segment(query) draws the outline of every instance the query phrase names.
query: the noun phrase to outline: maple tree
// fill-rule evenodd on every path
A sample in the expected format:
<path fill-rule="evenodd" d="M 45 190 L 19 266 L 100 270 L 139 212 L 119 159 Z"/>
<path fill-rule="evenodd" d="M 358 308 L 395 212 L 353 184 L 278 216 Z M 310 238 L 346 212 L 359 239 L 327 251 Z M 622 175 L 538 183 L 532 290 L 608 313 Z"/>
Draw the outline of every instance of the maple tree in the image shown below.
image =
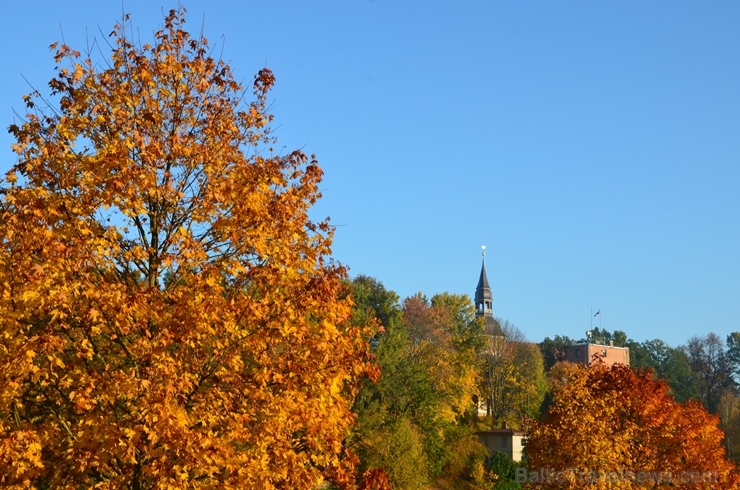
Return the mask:
<path fill-rule="evenodd" d="M 374 332 L 348 322 L 353 301 L 342 282 L 346 269 L 329 259 L 333 231 L 327 220 L 312 223 L 306 212 L 318 198 L 322 173 L 315 159 L 299 151 L 275 154 L 265 98 L 276 79 L 267 68 L 255 75 L 251 103 L 225 63 L 211 57 L 207 39 L 191 37 L 184 29 L 185 8 L 170 11 L 151 44 L 136 43 L 127 35 L 128 17 L 114 28 L 111 60 L 101 64 L 63 45 L 52 45 L 58 68 L 47 100 L 38 91 L 24 98 L 29 113 L 9 129 L 16 140 L 17 163 L 5 177 L 0 212 L 0 486 L 27 488 L 314 488 L 326 482 L 351 488 L 356 459 L 342 444 L 354 417 L 350 409 L 359 377 L 378 375 L 366 342 Z"/>
<path fill-rule="evenodd" d="M 650 370 L 636 370 L 624 365 L 606 366 L 596 363 L 589 367 L 561 362 L 550 371 L 553 388 L 553 396 L 546 415 L 531 426 L 526 443 L 529 470 L 524 479 L 534 488 L 618 488 L 633 489 L 666 487 L 681 488 L 734 489 L 740 486 L 736 466 L 727 460 L 722 443 L 723 433 L 718 427 L 718 418 L 708 413 L 698 401 L 690 400 L 683 406 L 670 395 L 666 382 L 655 378 Z"/>

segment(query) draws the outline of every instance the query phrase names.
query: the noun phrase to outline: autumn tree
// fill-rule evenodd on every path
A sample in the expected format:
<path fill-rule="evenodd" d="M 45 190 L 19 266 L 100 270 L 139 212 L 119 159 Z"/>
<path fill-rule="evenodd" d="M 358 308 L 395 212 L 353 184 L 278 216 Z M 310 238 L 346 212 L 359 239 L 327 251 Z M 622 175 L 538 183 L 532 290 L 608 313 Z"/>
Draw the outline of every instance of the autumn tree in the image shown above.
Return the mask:
<path fill-rule="evenodd" d="M 483 334 L 482 326 L 476 321 L 474 306 L 468 296 L 445 293 L 435 295 L 429 300 L 421 294 L 408 298 L 401 303 L 397 295 L 372 278 L 360 276 L 351 281 L 356 302 L 355 317 L 360 323 L 375 319 L 382 324 L 382 332 L 373 340 L 373 351 L 381 368 L 381 376 L 376 383 L 365 383 L 357 397 L 354 407 L 359 415 L 352 447 L 361 457 L 363 470 L 383 469 L 394 488 L 426 488 L 433 483 L 436 488 L 459 488 L 464 474 L 470 478 L 476 461 L 482 466 L 485 449 L 473 434 L 474 395 L 478 384 L 478 363 Z"/>
<path fill-rule="evenodd" d="M 718 415 L 720 418 L 721 426 L 725 433 L 725 446 L 727 450 L 728 456 L 736 461 L 740 460 L 740 397 L 729 390 L 725 390 L 720 397 L 718 408 Z"/>
<path fill-rule="evenodd" d="M 450 345 L 449 358 L 452 364 L 454 374 L 452 383 L 447 387 L 448 401 L 450 408 L 458 418 L 470 415 L 477 417 L 476 408 L 473 403 L 473 399 L 478 390 L 480 380 L 479 359 L 485 344 L 484 327 L 476 320 L 474 305 L 468 295 L 454 294 L 446 292 L 433 295 L 431 299 L 431 306 L 438 316 L 439 327 L 449 335 Z"/>
<path fill-rule="evenodd" d="M 690 361 L 687 346 L 672 347 L 662 340 L 656 339 L 638 342 L 630 338 L 624 331 L 618 330 L 612 331 L 602 328 L 595 328 L 591 331 L 591 341 L 597 340 L 601 343 L 614 342 L 615 345 L 629 348 L 630 365 L 633 367 L 653 370 L 656 376 L 667 381 L 672 394 L 680 402 L 684 402 L 691 398 L 705 400 L 702 374 L 696 370 L 700 363 Z M 553 365 L 559 360 L 565 360 L 564 355 L 558 355 L 558 360 L 550 354 L 557 345 L 557 354 L 564 353 L 565 347 L 574 343 L 567 344 L 557 341 L 560 336 L 556 336 L 554 340 L 547 338 L 540 344 L 549 366 Z M 695 343 L 695 347 L 703 344 L 704 340 Z M 694 352 L 698 354 L 702 350 L 694 348 Z M 578 342 L 586 342 L 585 338 Z"/>
<path fill-rule="evenodd" d="M 449 448 L 456 439 L 468 436 L 466 430 L 459 431 L 462 422 L 470 419 L 471 414 L 475 412 L 474 397 L 477 393 L 478 379 L 477 361 L 483 338 L 483 329 L 481 324 L 475 320 L 475 312 L 473 303 L 468 296 L 443 293 L 432 297 L 431 301 L 421 294 L 406 298 L 403 304 L 403 323 L 410 341 L 406 353 L 407 362 L 419 366 L 428 381 L 428 399 L 433 400 L 434 410 L 426 416 L 415 419 L 425 437 L 425 449 L 429 462 L 431 475 L 440 475 L 451 456 Z"/>
<path fill-rule="evenodd" d="M 673 396 L 681 403 L 691 398 L 702 399 L 701 375 L 693 370 L 686 352 L 685 346 L 673 347 L 662 340 L 656 339 L 638 342 L 628 337 L 625 332 L 618 330 L 611 332 L 606 329 L 595 328 L 592 332 L 592 336 L 600 339 L 605 342 L 612 341 L 617 345 L 629 348 L 630 364 L 633 367 L 653 370 L 656 376 L 667 381 Z"/>
<path fill-rule="evenodd" d="M 403 321 L 409 337 L 408 357 L 424 366 L 440 403 L 438 418 L 453 422 L 474 410 L 473 396 L 477 393 L 478 381 L 477 359 L 483 344 L 483 327 L 476 321 L 474 306 L 468 296 L 443 293 L 432 297 L 431 302 L 421 294 L 405 299 L 403 306 Z"/>
<path fill-rule="evenodd" d="M 525 342 L 523 334 L 508 321 L 500 321 L 504 335 L 487 337 L 481 360 L 482 367 L 481 392 L 486 405 L 490 428 L 496 429 L 508 424 L 517 427 L 522 427 L 528 418 L 537 415 L 546 393 L 547 385 L 542 352 L 537 344 Z"/>
<path fill-rule="evenodd" d="M 675 488 L 738 489 L 737 468 L 728 461 L 722 444 L 723 434 L 718 427 L 718 418 L 708 413 L 698 401 L 690 400 L 684 405 L 677 403 L 669 393 L 666 382 L 655 378 L 652 372 L 637 370 L 619 364 L 610 368 L 599 363 L 589 366 L 562 363 L 552 368 L 553 399 L 545 416 L 534 423 L 527 440 L 528 470 L 521 479 L 529 482 L 532 488 L 614 488 L 637 489 L 669 486 Z"/>
<path fill-rule="evenodd" d="M 18 159 L 3 184 L 0 217 L 0 485 L 8 487 L 75 488 L 314 488 L 327 481 L 351 487 L 354 457 L 342 448 L 353 418 L 350 407 L 359 376 L 372 371 L 366 345 L 371 332 L 348 323 L 352 302 L 341 282 L 345 269 L 329 259 L 332 231 L 328 221 L 312 222 L 306 212 L 320 196 L 318 188 L 322 173 L 316 161 L 299 151 L 273 154 L 265 99 L 276 78 L 265 68 L 254 77 L 252 102 L 224 62 L 213 58 L 205 37 L 191 37 L 184 29 L 184 9 L 170 11 L 151 44 L 141 44 L 127 35 L 128 18 L 114 28 L 111 60 L 101 63 L 64 45 L 52 45 L 57 66 L 49 99 L 36 92 L 24 98 L 28 113 L 10 127 Z"/>

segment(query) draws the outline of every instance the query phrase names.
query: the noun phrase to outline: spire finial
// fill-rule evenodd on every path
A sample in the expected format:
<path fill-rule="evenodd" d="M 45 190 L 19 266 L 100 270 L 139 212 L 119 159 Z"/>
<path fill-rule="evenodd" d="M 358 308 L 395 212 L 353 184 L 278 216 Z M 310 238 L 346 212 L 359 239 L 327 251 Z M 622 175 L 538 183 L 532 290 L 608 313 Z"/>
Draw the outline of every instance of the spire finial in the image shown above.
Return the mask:
<path fill-rule="evenodd" d="M 482 256 L 485 257 L 486 251 L 486 246 L 484 245 L 482 245 Z"/>

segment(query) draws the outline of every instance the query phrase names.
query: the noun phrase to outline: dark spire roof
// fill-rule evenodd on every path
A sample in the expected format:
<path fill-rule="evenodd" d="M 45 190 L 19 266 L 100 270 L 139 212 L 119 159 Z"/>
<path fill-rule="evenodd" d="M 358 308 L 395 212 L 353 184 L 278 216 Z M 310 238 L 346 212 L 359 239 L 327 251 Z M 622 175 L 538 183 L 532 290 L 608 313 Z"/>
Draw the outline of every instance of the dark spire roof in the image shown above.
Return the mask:
<path fill-rule="evenodd" d="M 475 299 L 476 304 L 480 304 L 486 300 L 492 301 L 493 297 L 492 296 L 491 289 L 487 277 L 484 260 L 482 266 L 480 276 L 476 290 Z"/>
<path fill-rule="evenodd" d="M 490 336 L 497 337 L 501 337 L 505 336 L 503 331 L 498 321 L 492 316 L 485 316 L 486 325 L 485 328 L 485 333 Z"/>

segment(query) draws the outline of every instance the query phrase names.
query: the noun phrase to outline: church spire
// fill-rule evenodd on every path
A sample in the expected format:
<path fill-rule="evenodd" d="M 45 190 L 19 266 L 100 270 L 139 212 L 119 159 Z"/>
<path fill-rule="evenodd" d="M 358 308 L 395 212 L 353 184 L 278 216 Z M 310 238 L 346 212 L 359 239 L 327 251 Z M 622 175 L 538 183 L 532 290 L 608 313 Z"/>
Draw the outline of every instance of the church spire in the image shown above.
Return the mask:
<path fill-rule="evenodd" d="M 482 247 L 482 267 L 475 295 L 476 317 L 484 317 L 486 324 L 485 330 L 487 335 L 498 336 L 503 335 L 499 322 L 494 319 L 493 314 L 493 297 L 486 273 L 485 262 L 485 254 L 486 248 L 484 244 Z"/>
<path fill-rule="evenodd" d="M 485 254 L 486 246 L 482 245 L 482 266 L 475 296 L 476 316 L 492 316 L 492 312 L 493 298 L 490 286 L 487 277 L 485 266 Z"/>

